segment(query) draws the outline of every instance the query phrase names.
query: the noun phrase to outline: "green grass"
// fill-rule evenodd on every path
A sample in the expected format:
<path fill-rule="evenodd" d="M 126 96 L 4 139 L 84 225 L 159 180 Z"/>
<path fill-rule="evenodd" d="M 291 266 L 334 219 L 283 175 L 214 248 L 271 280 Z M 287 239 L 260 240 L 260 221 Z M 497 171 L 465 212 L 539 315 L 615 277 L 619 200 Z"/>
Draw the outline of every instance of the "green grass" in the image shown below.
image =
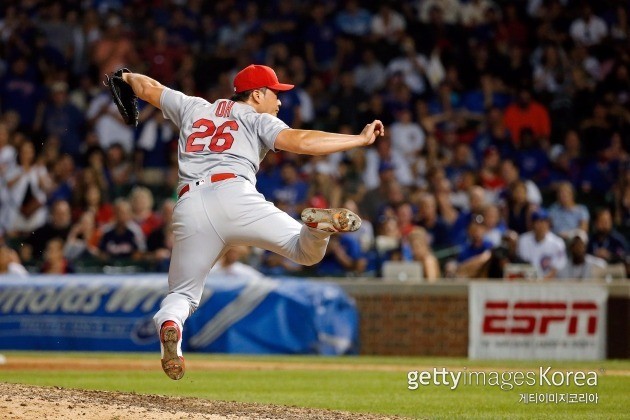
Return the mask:
<path fill-rule="evenodd" d="M 181 381 L 169 381 L 161 371 L 155 354 L 115 354 L 75 353 L 75 357 L 130 358 L 141 360 L 156 360 L 156 369 L 147 370 L 83 372 L 71 371 L 3 371 L 0 366 L 0 381 L 64 387 L 197 397 L 216 400 L 230 400 L 325 408 L 361 412 L 392 414 L 421 418 L 449 419 L 454 418 L 568 418 L 613 419 L 630 418 L 630 361 L 563 362 L 483 361 L 441 358 L 347 357 L 342 358 L 261 356 L 187 355 L 187 360 L 230 361 L 244 361 L 264 363 L 296 363 L 295 369 L 279 370 L 189 370 Z M 538 372 L 538 366 L 549 366 L 562 371 L 577 369 L 598 372 L 598 387 L 557 387 L 523 386 L 505 392 L 493 386 L 460 385 L 455 391 L 445 386 L 421 386 L 416 391 L 407 390 L 407 368 L 414 368 L 420 370 L 436 367 L 465 368 L 469 371 L 503 369 Z M 533 392 L 598 393 L 599 404 L 527 404 L 519 403 L 520 394 Z M 12 355 L 51 359 L 59 356 L 55 353 L 5 353 L 9 359 Z M 401 371 L 373 371 L 373 365 L 401 366 Z M 327 365 L 321 370 L 306 370 L 301 366 L 312 363 Z M 335 365 L 342 363 L 356 365 L 354 370 L 337 370 Z"/>

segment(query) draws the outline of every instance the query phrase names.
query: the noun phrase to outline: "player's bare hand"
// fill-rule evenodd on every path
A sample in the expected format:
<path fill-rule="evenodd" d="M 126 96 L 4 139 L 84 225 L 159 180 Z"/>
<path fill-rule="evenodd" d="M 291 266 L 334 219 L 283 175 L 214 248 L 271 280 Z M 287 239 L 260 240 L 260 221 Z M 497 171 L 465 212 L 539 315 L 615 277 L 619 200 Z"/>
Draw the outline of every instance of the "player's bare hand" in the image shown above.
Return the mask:
<path fill-rule="evenodd" d="M 375 139 L 380 136 L 384 136 L 385 131 L 383 123 L 379 120 L 375 120 L 371 123 L 366 125 L 361 133 L 361 135 L 366 141 L 365 145 L 369 145 L 374 143 Z"/>

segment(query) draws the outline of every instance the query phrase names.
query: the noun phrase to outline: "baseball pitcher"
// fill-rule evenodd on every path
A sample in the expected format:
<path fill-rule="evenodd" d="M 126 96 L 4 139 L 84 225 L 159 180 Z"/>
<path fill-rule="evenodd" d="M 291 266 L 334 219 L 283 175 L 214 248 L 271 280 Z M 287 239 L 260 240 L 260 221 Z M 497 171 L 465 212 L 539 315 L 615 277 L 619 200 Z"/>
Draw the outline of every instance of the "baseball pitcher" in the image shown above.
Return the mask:
<path fill-rule="evenodd" d="M 180 130 L 178 149 L 179 175 L 178 199 L 173 216 L 174 243 L 168 278 L 169 291 L 154 319 L 160 336 L 163 371 L 173 380 L 183 378 L 185 367 L 181 346 L 183 324 L 199 305 L 207 273 L 231 246 L 246 245 L 258 247 L 275 252 L 303 265 L 314 265 L 323 258 L 331 234 L 358 230 L 361 222 L 358 216 L 346 209 L 305 209 L 302 214 L 303 225 L 267 201 L 255 188 L 257 171 L 260 162 L 269 150 L 283 150 L 294 153 L 313 155 L 323 155 L 372 144 L 378 136 L 384 135 L 384 126 L 378 119 L 367 125 L 359 135 L 345 135 L 320 131 L 292 129 L 276 117 L 281 105 L 277 92 L 293 89 L 293 85 L 280 83 L 273 69 L 260 65 L 250 65 L 238 73 L 234 80 L 234 96 L 229 99 L 219 99 L 212 103 L 198 97 L 192 97 L 164 86 L 149 77 L 122 69 L 111 75 L 106 82 L 112 90 L 112 95 L 127 123 L 134 126 L 137 122 L 136 96 L 161 110 Z"/>

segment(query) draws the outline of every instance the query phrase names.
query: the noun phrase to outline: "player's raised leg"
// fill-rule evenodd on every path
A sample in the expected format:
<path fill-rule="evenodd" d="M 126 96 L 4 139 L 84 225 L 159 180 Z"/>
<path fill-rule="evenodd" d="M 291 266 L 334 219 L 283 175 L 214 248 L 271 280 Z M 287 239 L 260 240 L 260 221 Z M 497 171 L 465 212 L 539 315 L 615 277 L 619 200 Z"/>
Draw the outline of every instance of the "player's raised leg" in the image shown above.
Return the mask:
<path fill-rule="evenodd" d="M 324 257 L 330 235 L 337 232 L 347 232 L 355 230 L 360 226 L 360 219 L 353 213 L 345 209 L 324 210 L 320 209 L 310 215 L 314 218 L 309 226 L 299 222 L 267 201 L 250 183 L 237 181 L 222 187 L 221 203 L 222 213 L 226 219 L 225 225 L 231 227 L 225 232 L 224 239 L 229 243 L 256 246 L 279 254 L 288 258 L 297 263 L 304 265 L 312 265 L 318 263 Z"/>

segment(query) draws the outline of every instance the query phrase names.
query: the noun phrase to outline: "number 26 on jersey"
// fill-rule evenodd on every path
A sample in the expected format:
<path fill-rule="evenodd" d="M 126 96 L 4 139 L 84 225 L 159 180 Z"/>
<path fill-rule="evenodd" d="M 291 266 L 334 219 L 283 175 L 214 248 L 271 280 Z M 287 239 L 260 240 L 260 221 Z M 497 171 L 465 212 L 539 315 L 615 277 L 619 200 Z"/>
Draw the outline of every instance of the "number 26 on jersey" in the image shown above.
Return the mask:
<path fill-rule="evenodd" d="M 224 122 L 217 128 L 215 124 L 212 120 L 201 118 L 193 123 L 192 127 L 196 129 L 203 128 L 202 131 L 195 132 L 188 136 L 186 143 L 185 151 L 189 153 L 194 153 L 203 152 L 207 147 L 210 151 L 220 153 L 231 148 L 234 141 L 234 138 L 230 131 L 237 131 L 239 127 L 237 122 L 232 120 Z M 210 137 L 210 141 L 204 140 Z"/>

